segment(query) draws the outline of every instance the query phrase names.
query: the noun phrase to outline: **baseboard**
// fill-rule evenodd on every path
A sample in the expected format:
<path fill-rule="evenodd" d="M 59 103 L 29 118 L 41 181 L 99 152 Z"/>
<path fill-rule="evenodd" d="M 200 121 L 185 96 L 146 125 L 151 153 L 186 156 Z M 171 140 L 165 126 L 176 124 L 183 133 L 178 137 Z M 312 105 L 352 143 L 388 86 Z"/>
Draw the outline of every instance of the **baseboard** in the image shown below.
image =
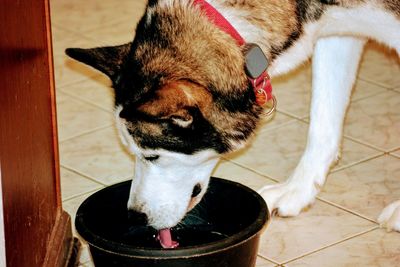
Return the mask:
<path fill-rule="evenodd" d="M 75 266 L 74 263 L 71 266 L 71 260 L 76 262 L 78 259 L 79 247 L 79 241 L 74 240 L 72 233 L 71 218 L 65 211 L 61 210 L 57 218 L 48 244 L 45 261 L 44 262 L 43 267 L 58 267 Z M 78 246 L 78 248 L 76 251 L 76 246 Z"/>

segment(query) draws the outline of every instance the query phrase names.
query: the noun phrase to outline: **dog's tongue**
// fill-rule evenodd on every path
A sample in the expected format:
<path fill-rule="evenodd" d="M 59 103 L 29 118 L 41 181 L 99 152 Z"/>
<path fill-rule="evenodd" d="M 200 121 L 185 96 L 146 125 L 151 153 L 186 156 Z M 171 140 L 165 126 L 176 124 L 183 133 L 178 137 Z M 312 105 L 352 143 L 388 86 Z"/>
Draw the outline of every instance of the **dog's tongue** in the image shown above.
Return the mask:
<path fill-rule="evenodd" d="M 175 248 L 179 246 L 179 243 L 176 241 L 172 241 L 171 230 L 168 228 L 164 229 L 159 230 L 158 236 L 157 238 L 160 242 L 161 246 L 164 248 Z"/>

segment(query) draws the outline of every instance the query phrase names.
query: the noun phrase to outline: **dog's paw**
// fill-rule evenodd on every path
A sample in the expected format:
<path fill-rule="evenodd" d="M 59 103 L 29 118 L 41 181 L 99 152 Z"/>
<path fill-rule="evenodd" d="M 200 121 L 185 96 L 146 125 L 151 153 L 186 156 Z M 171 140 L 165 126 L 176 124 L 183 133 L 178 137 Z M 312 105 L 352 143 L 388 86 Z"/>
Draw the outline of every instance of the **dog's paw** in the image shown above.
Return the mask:
<path fill-rule="evenodd" d="M 392 203 L 385 207 L 378 218 L 378 221 L 381 226 L 387 229 L 387 231 L 392 231 L 392 230 L 400 232 L 400 200 Z"/>
<path fill-rule="evenodd" d="M 315 187 L 311 186 L 312 187 L 308 188 L 303 185 L 287 183 L 266 186 L 259 190 L 259 194 L 264 198 L 272 215 L 276 215 L 284 217 L 289 217 L 296 216 L 303 210 L 307 208 L 312 205 L 318 192 Z"/>

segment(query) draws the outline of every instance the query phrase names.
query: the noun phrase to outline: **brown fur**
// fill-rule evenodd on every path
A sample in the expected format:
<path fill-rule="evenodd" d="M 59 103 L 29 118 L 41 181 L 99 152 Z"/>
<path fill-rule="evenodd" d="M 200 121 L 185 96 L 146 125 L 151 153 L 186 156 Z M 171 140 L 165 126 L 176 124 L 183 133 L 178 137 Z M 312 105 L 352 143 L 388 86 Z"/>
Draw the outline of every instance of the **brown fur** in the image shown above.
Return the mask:
<path fill-rule="evenodd" d="M 253 15 L 247 20 L 252 24 L 256 25 L 259 29 L 263 29 L 263 37 L 260 36 L 261 40 L 260 44 L 268 59 L 272 61 L 275 56 L 273 53 L 275 47 L 283 47 L 285 44 L 289 36 L 295 32 L 297 33 L 301 31 L 300 24 L 299 26 L 295 2 L 290 0 L 272 0 L 268 1 L 258 0 L 231 0 L 224 3 L 226 7 L 251 13 Z"/>
<path fill-rule="evenodd" d="M 173 116 L 180 116 L 189 119 L 189 114 L 184 110 L 190 107 L 197 107 L 201 110 L 203 114 L 208 114 L 212 103 L 212 96 L 204 87 L 185 81 L 176 81 L 168 84 L 159 89 L 151 100 L 138 107 L 138 110 L 144 112 L 153 116 L 163 118 Z"/>
<path fill-rule="evenodd" d="M 256 104 L 254 93 L 245 73 L 243 52 L 247 47 L 239 47 L 230 35 L 222 31 L 212 23 L 192 1 L 174 0 L 151 0 L 142 19 L 139 23 L 134 41 L 130 44 L 110 49 L 71 50 L 70 55 L 91 65 L 106 73 L 112 79 L 116 94 L 116 105 L 123 108 L 120 116 L 126 119 L 128 128 L 138 143 L 145 147 L 162 147 L 188 153 L 211 147 L 222 153 L 237 148 L 237 144 L 244 143 L 254 131 L 262 109 Z M 332 5 L 350 6 L 370 1 L 376 4 L 376 0 L 228 0 L 219 3 L 226 10 L 232 9 L 239 14 L 252 14 L 243 19 L 260 28 L 259 44 L 271 62 L 292 45 L 302 34 L 304 25 L 319 18 Z M 399 0 L 385 0 L 380 3 L 397 12 L 400 8 Z M 194 123 L 183 129 L 177 128 L 176 119 L 188 122 L 192 119 Z M 198 135 L 197 140 L 190 135 Z M 194 139 L 199 144 L 191 144 Z M 212 136 L 209 141 L 206 136 Z"/>
<path fill-rule="evenodd" d="M 394 12 L 399 19 L 400 17 L 400 0 L 384 0 L 383 3 L 384 6 L 388 9 Z"/>
<path fill-rule="evenodd" d="M 160 47 L 151 43 L 144 43 L 137 47 L 135 53 L 135 59 L 139 60 L 146 68 L 152 72 L 165 73 L 165 80 L 170 81 L 189 78 L 195 81 L 204 87 L 208 87 L 212 84 L 216 91 L 222 93 L 233 87 L 239 89 L 246 88 L 247 81 L 239 70 L 243 70 L 244 62 L 241 51 L 235 44 L 231 42 L 230 36 L 222 34 L 200 14 L 194 15 L 192 11 L 186 7 L 178 4 L 172 8 L 167 8 L 155 7 L 154 11 L 159 19 L 155 22 L 158 29 L 166 29 L 164 38 L 173 46 L 169 47 Z M 232 62 L 230 64 L 220 64 L 226 61 Z M 177 46 L 172 44 L 180 44 Z M 192 49 L 195 45 L 196 49 Z M 224 72 L 226 76 L 222 75 Z"/>

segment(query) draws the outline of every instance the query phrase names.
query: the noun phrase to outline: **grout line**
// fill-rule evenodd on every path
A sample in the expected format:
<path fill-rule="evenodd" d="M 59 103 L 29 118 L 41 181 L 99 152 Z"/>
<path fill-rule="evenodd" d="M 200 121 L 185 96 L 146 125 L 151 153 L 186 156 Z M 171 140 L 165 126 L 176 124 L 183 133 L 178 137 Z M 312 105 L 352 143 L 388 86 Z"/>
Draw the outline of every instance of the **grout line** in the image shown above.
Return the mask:
<path fill-rule="evenodd" d="M 380 88 L 386 91 L 379 92 L 366 96 L 362 97 L 352 100 L 351 101 L 349 105 L 351 105 L 353 103 L 357 103 L 357 102 L 365 100 L 369 98 L 376 97 L 382 94 L 388 93 L 390 90 L 391 92 L 391 90 L 387 88 L 382 87 Z"/>
<path fill-rule="evenodd" d="M 63 203 L 74 199 L 80 197 L 84 195 L 93 193 L 98 191 L 99 190 L 104 188 L 104 186 L 100 186 L 100 187 L 95 189 L 89 190 L 85 192 L 80 193 L 69 197 L 62 200 Z"/>
<path fill-rule="evenodd" d="M 59 141 L 59 144 L 61 144 L 71 140 L 72 139 L 83 136 L 90 134 L 97 131 L 103 130 L 109 128 L 113 126 L 113 123 L 111 123 L 108 125 L 100 126 L 92 129 L 90 130 L 84 131 L 80 133 L 63 139 Z"/>
<path fill-rule="evenodd" d="M 83 39 L 86 41 L 93 41 L 93 39 L 87 37 L 79 32 L 76 32 L 58 25 L 54 25 L 52 22 L 52 30 L 53 32 L 58 29 L 66 32 L 71 35 L 71 37 L 67 37 L 61 38 L 56 39 L 53 33 L 53 40 L 54 42 L 61 41 L 59 42 L 68 41 L 71 39 L 72 42 L 73 40 L 72 36 L 73 37 L 76 37 L 82 39 Z M 55 50 L 53 46 L 54 52 Z"/>
<path fill-rule="evenodd" d="M 308 115 L 296 115 L 293 113 L 289 112 L 279 109 L 277 109 L 277 111 L 287 116 L 291 117 L 295 119 L 300 120 L 306 116 L 308 116 L 309 113 L 306 114 Z"/>
<path fill-rule="evenodd" d="M 298 119 L 298 117 L 284 111 L 276 109 L 278 110 L 276 111 L 282 114 L 292 118 L 293 119 Z"/>
<path fill-rule="evenodd" d="M 277 264 L 279 266 L 282 264 L 278 262 L 262 255 L 258 253 L 258 255 L 257 253 L 258 257 L 262 258 L 262 259 L 274 264 Z"/>
<path fill-rule="evenodd" d="M 318 196 L 315 198 L 327 204 L 335 207 L 349 213 L 361 218 L 369 221 L 375 224 L 378 224 L 379 227 L 379 225 L 377 221 L 366 216 L 362 215 L 362 214 L 350 209 L 343 206 L 339 204 L 335 203 L 323 198 L 324 197 Z"/>
<path fill-rule="evenodd" d="M 72 167 L 70 167 L 64 164 L 60 164 L 60 166 L 74 173 L 84 177 L 103 186 L 107 186 L 108 185 L 92 177 L 91 176 L 84 173 Z"/>
<path fill-rule="evenodd" d="M 108 109 L 100 105 L 95 102 L 93 102 L 83 97 L 77 96 L 77 95 L 70 92 L 69 92 L 64 88 L 59 90 L 66 95 L 80 101 L 86 103 L 84 104 L 88 104 L 93 107 L 100 108 L 101 110 L 111 114 L 113 113 L 113 109 Z M 79 83 L 82 82 L 81 80 Z"/>
<path fill-rule="evenodd" d="M 89 33 L 97 29 L 99 29 L 105 26 L 105 27 L 110 26 L 112 26 L 121 22 L 130 20 L 131 19 L 120 17 L 122 18 L 118 18 L 112 19 L 107 21 L 107 25 L 103 25 L 102 27 L 98 26 L 96 26 L 90 27 L 81 31 L 76 31 L 72 29 L 66 28 L 63 26 L 55 22 L 52 22 L 52 25 L 56 26 L 56 27 L 69 32 L 70 33 L 76 34 L 87 39 L 98 42 L 100 41 L 96 39 L 86 35 L 85 34 Z M 102 43 L 99 44 L 102 45 Z"/>
<path fill-rule="evenodd" d="M 97 83 L 104 86 L 108 88 L 112 89 L 110 84 L 106 84 L 102 83 L 95 79 L 93 78 L 102 77 L 105 75 L 98 72 L 97 73 L 95 69 L 92 74 L 86 75 L 81 78 L 77 79 L 74 79 L 67 83 L 63 83 L 63 84 L 57 86 L 57 90 L 60 90 L 70 95 L 72 94 L 65 92 L 65 87 L 70 87 L 70 86 L 79 84 L 79 83 L 87 81 Z M 66 66 L 60 67 L 62 68 L 66 68 L 70 69 Z M 79 63 L 82 64 L 84 63 Z"/>
<path fill-rule="evenodd" d="M 84 74 L 86 75 L 79 78 L 75 78 L 66 82 L 60 83 L 56 81 L 55 87 L 57 92 L 57 90 L 59 90 L 63 89 L 63 88 L 71 85 L 77 83 L 83 82 L 89 78 L 95 77 L 98 74 L 87 74 L 89 75 Z M 64 66 L 59 69 L 64 69 L 66 68 L 75 72 L 77 72 L 72 69 L 65 66 Z M 55 67 L 54 67 L 55 70 L 59 68 Z"/>
<path fill-rule="evenodd" d="M 383 149 L 378 147 L 371 144 L 366 143 L 363 141 L 354 137 L 352 137 L 349 135 L 343 134 L 343 137 L 348 139 L 359 144 L 365 145 L 366 146 L 375 150 L 377 150 L 381 152 L 387 152 Z"/>
<path fill-rule="evenodd" d="M 359 233 L 352 235 L 341 240 L 324 246 L 320 248 L 310 252 L 304 254 L 289 260 L 281 264 L 287 264 L 294 261 L 319 252 L 326 249 L 342 243 L 351 239 L 364 235 L 368 233 L 376 230 L 379 229 L 379 226 L 375 226 L 367 230 L 365 230 Z"/>
<path fill-rule="evenodd" d="M 291 116 L 288 117 L 290 117 L 288 121 L 282 123 L 272 127 L 268 127 L 270 126 L 268 125 L 270 121 L 263 122 L 264 126 L 263 124 L 260 128 L 259 126 L 258 133 L 270 132 L 268 131 L 276 130 L 283 127 L 300 120 L 297 118 L 295 118 Z M 278 112 L 286 116 L 289 116 L 285 114 L 284 114 L 280 112 Z M 265 129 L 264 127 L 265 125 Z"/>
<path fill-rule="evenodd" d="M 82 34 L 82 32 L 72 30 L 69 28 L 64 27 L 64 26 L 53 21 L 52 22 L 52 27 L 51 27 L 53 31 L 53 28 L 57 29 L 57 28 L 64 31 L 68 32 L 70 34 L 77 35 L 77 36 L 88 40 L 92 40 L 90 39 L 88 39 L 88 37 Z"/>
<path fill-rule="evenodd" d="M 68 170 L 85 177 L 86 178 L 93 181 L 98 183 L 106 187 L 107 186 L 113 185 L 113 184 L 121 182 L 132 179 L 134 177 L 131 175 L 127 176 L 118 178 L 118 181 L 111 183 L 106 183 L 93 177 L 90 175 L 80 171 L 74 168 L 64 164 L 60 164 L 60 166 L 61 166 Z"/>
<path fill-rule="evenodd" d="M 388 153 L 389 155 L 395 157 L 396 158 L 400 158 L 400 152 L 400 151 L 398 152 L 396 151 L 400 148 L 396 148 L 398 149 L 395 149 Z M 393 154 L 395 153 L 399 153 L 399 154 Z"/>
<path fill-rule="evenodd" d="M 256 170 L 254 170 L 233 160 L 225 158 L 226 157 L 220 157 L 223 159 L 235 165 L 240 167 L 257 174 L 264 177 L 264 178 L 272 181 L 273 182 L 277 183 L 281 183 L 281 181 L 275 179 L 267 175 Z"/>
<path fill-rule="evenodd" d="M 353 162 L 339 167 L 338 168 L 334 168 L 330 171 L 328 175 L 332 173 L 336 173 L 337 172 L 354 166 L 380 157 L 386 154 L 386 153 L 379 151 L 376 152 L 376 153 L 370 156 Z"/>
<path fill-rule="evenodd" d="M 385 89 L 392 90 L 396 88 L 396 86 L 394 85 L 390 86 L 386 84 L 375 81 L 377 80 L 365 78 L 364 75 L 358 75 L 357 77 L 358 79 L 363 81 L 366 82 L 370 83 L 377 86 L 381 87 Z"/>
<path fill-rule="evenodd" d="M 273 130 L 276 130 L 278 128 L 282 128 L 282 127 L 297 123 L 301 122 L 299 123 L 303 124 L 308 125 L 308 122 L 306 122 L 299 118 L 293 118 L 293 119 L 280 125 L 279 126 L 268 129 L 265 129 L 259 132 L 265 133 L 269 132 Z"/>

